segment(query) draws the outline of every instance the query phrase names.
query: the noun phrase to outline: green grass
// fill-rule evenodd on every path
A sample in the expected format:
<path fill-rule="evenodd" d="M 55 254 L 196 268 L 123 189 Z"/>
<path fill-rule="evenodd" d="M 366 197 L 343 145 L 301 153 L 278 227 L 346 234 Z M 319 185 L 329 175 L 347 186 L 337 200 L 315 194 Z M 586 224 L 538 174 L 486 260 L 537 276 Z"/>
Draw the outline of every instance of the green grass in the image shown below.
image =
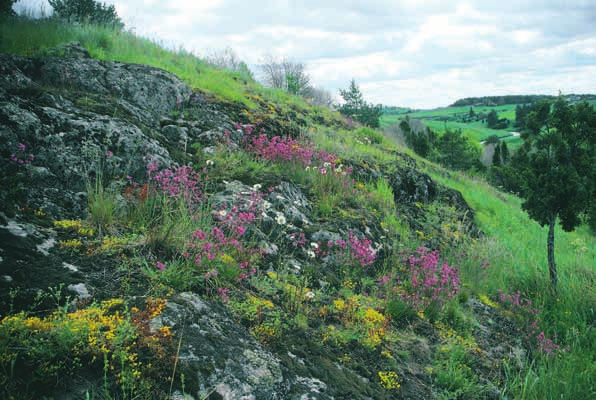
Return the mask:
<path fill-rule="evenodd" d="M 443 132 L 447 129 L 461 129 L 462 133 L 477 141 L 482 141 L 491 136 L 496 135 L 514 146 L 519 142 L 519 138 L 513 137 L 509 134 L 516 129 L 511 125 L 506 129 L 499 130 L 489 129 L 483 121 L 463 122 L 462 118 L 466 117 L 469 113 L 470 107 L 448 107 L 429 110 L 423 110 L 400 114 L 386 114 L 381 117 L 381 127 L 387 127 L 396 124 L 407 115 L 412 119 L 418 119 L 435 132 Z M 498 112 L 499 118 L 507 118 L 513 122 L 515 118 L 515 105 L 503 105 L 505 106 L 491 107 L 484 106 L 473 108 L 476 114 L 487 113 L 494 109 Z"/>
<path fill-rule="evenodd" d="M 476 243 L 463 266 L 464 275 L 468 285 L 476 292 L 495 295 L 499 289 L 513 293 L 519 290 L 537 306 L 543 308 L 542 316 L 547 337 L 557 337 L 556 341 L 571 347 L 562 357 L 543 357 L 508 376 L 507 388 L 512 392 L 514 398 L 535 399 L 584 398 L 591 389 L 594 396 L 596 381 L 594 372 L 596 365 L 592 356 L 596 350 L 596 335 L 592 326 L 595 316 L 596 294 L 593 289 L 595 274 L 594 261 L 596 257 L 596 238 L 583 228 L 569 234 L 557 227 L 555 241 L 559 277 L 558 296 L 553 295 L 548 276 L 546 249 L 547 227 L 541 227 L 521 211 L 521 200 L 511 195 L 500 193 L 480 180 L 458 174 L 448 178 L 438 174 L 432 174 L 434 179 L 460 191 L 476 212 L 476 221 L 487 236 Z M 490 266 L 484 271 L 479 268 L 480 259 L 487 261 Z"/>

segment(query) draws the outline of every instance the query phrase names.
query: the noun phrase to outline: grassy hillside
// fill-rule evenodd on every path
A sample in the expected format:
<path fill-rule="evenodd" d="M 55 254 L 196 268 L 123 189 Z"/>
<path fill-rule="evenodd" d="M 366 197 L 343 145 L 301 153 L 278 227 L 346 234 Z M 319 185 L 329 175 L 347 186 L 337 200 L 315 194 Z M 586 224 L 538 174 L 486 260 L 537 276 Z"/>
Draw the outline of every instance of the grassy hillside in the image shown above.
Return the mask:
<path fill-rule="evenodd" d="M 198 89 L 214 99 L 225 100 L 263 117 L 279 114 L 299 114 L 304 121 L 289 121 L 303 126 L 312 125 L 316 122 L 334 126 L 342 126 L 346 124 L 337 114 L 325 108 L 313 108 L 301 98 L 289 95 L 284 91 L 264 87 L 249 77 L 237 72 L 217 68 L 196 57 L 182 48 L 172 51 L 166 50 L 157 43 L 137 36 L 127 31 L 114 31 L 107 28 L 88 25 L 65 25 L 53 19 L 36 20 L 18 19 L 0 25 L 0 52 L 32 56 L 43 56 L 50 49 L 68 41 L 78 41 L 89 51 L 92 57 L 104 60 L 151 65 L 172 72 L 185 81 L 192 88 Z M 278 109 L 271 109 L 263 102 L 278 105 Z"/>
<path fill-rule="evenodd" d="M 318 174 L 300 164 L 260 158 L 247 149 L 219 154 L 212 159 L 197 151 L 197 166 L 210 161 L 222 167 L 212 170 L 211 183 L 243 178 L 257 185 L 283 177 L 304 189 L 313 204 L 313 214 L 322 223 L 368 218 L 381 223 L 366 228 L 382 230 L 396 250 L 387 255 L 382 269 L 371 271 L 356 267 L 355 256 L 344 258 L 344 268 L 334 276 L 334 284 L 320 290 L 312 289 L 315 283 L 289 272 L 275 273 L 261 271 L 247 284 L 220 277 L 229 287 L 228 310 L 266 346 L 288 353 L 285 343 L 312 336 L 309 352 L 335 355 L 335 364 L 361 371 L 375 370 L 369 384 L 386 398 L 400 398 L 400 386 L 408 386 L 400 374 L 404 371 L 427 383 L 428 392 L 441 399 L 585 399 L 596 398 L 596 238 L 583 228 L 570 234 L 558 230 L 556 240 L 560 279 L 558 296 L 549 287 L 546 257 L 546 231 L 522 213 L 519 198 L 499 192 L 479 179 L 445 170 L 418 157 L 375 130 L 349 128 L 337 113 L 309 105 L 303 99 L 263 87 L 238 73 L 217 69 L 185 51 L 169 52 L 154 43 L 127 33 L 89 26 L 66 26 L 55 22 L 18 20 L 0 26 L 0 52 L 42 57 L 51 48 L 65 41 L 80 41 L 96 58 L 153 65 L 177 74 L 192 87 L 218 101 L 237 106 L 253 119 L 287 117 L 301 134 L 291 149 L 323 150 L 334 155 L 334 172 Z M 474 221 L 484 234 L 475 238 L 468 236 L 453 207 L 442 201 L 415 204 L 417 219 L 410 223 L 403 205 L 395 202 L 387 177 L 405 164 L 406 155 L 437 182 L 459 191 L 475 212 Z M 111 231 L 119 234 L 104 246 L 119 256 L 129 242 L 156 242 L 168 236 L 173 226 L 185 232 L 210 227 L 211 209 L 205 207 L 198 218 L 183 206 L 173 209 L 168 225 L 153 227 L 149 238 L 138 239 L 150 217 L 135 215 L 125 222 L 110 220 Z M 421 118 L 433 129 L 460 127 L 477 140 L 507 132 L 488 130 L 479 123 L 464 124 L 454 120 L 470 111 L 467 106 L 409 113 L 410 118 Z M 187 289 L 186 274 L 160 274 L 140 256 L 122 259 L 122 268 L 151 282 L 151 293 L 161 295 Z M 421 275 L 431 268 L 420 263 L 408 264 L 408 257 L 418 246 L 435 243 L 442 259 L 432 267 L 458 266 L 462 282 L 456 282 L 438 272 L 428 276 L 435 286 L 417 286 L 411 271 L 419 267 Z M 1 317 L 0 347 L 5 333 L 23 332 L 32 321 L 25 313 Z M 55 313 L 50 320 L 34 320 L 44 329 L 67 325 L 68 313 Z M 355 171 L 370 171 L 368 180 L 342 175 L 341 162 L 351 162 Z M 91 218 L 73 229 L 91 229 L 99 223 Z M 511 118 L 512 106 L 499 106 L 500 117 Z M 103 248 L 105 239 L 89 234 L 96 249 Z M 387 115 L 381 120 L 384 127 L 395 122 L 399 116 Z M 446 296 L 447 283 L 458 286 L 457 295 Z M 501 332 L 501 320 L 512 324 L 509 332 Z M 182 239 L 167 249 L 182 252 Z M 10 360 L 0 358 L 5 373 L 10 367 Z M 232 255 L 215 260 L 225 267 Z M 124 399 L 142 397 L 123 390 Z M 428 289 L 442 288 L 434 298 Z M 177 262 L 185 273 L 182 256 Z M 474 111 L 489 112 L 489 106 Z M 0 386 L 10 380 L 0 377 Z M 115 195 L 110 206 L 118 206 Z M 66 222 L 52 221 L 57 227 Z M 512 354 L 514 348 L 525 352 Z M 354 240 L 354 248 L 363 244 Z M 145 379 L 130 375 L 128 379 Z"/>

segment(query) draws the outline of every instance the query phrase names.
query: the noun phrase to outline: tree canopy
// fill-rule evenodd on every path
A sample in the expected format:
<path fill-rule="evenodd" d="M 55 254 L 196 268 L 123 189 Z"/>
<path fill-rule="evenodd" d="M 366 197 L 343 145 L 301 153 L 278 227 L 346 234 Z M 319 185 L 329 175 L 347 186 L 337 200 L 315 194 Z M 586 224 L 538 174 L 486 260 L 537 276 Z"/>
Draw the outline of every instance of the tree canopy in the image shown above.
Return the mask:
<path fill-rule="evenodd" d="M 110 25 L 122 29 L 124 25 L 118 15 L 114 5 L 109 5 L 93 0 L 49 0 L 49 3 L 52 7 L 56 15 L 70 22 L 87 22 L 100 25 Z"/>
<path fill-rule="evenodd" d="M 15 0 L 0 0 L 0 19 L 4 17 L 11 16 L 15 14 L 13 8 L 12 10 L 13 4 L 17 1 Z"/>

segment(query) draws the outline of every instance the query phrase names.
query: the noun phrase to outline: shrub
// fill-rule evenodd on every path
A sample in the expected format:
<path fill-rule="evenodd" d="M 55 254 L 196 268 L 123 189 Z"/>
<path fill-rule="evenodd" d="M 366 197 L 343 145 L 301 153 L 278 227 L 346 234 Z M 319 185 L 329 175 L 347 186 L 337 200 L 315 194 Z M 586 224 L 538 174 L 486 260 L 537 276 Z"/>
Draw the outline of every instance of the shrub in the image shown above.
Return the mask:
<path fill-rule="evenodd" d="M 0 19 L 7 16 L 14 16 L 15 14 L 13 9 L 12 8 L 13 4 L 17 1 L 15 0 L 0 0 Z"/>
<path fill-rule="evenodd" d="M 354 134 L 358 137 L 362 138 L 366 141 L 373 144 L 379 144 L 383 143 L 384 137 L 382 134 L 374 129 L 367 127 L 362 127 L 355 130 Z"/>
<path fill-rule="evenodd" d="M 114 5 L 108 5 L 97 2 L 93 0 L 48 0 L 56 15 L 70 23 L 77 22 L 88 22 L 93 24 L 111 26 L 122 30 L 124 25 L 118 16 Z"/>

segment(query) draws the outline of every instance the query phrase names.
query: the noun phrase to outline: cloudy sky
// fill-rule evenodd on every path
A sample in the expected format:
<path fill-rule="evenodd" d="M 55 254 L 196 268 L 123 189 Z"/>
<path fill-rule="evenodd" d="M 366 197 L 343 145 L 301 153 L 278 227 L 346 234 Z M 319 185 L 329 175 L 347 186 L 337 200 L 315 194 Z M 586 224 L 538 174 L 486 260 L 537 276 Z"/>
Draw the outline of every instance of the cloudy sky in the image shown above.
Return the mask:
<path fill-rule="evenodd" d="M 127 27 L 140 35 L 154 39 L 167 46 L 186 49 L 201 55 L 230 48 L 257 73 L 259 64 L 268 56 L 283 57 L 304 63 L 315 85 L 336 94 L 354 78 L 368 102 L 417 108 L 431 108 L 448 105 L 460 98 L 489 95 L 526 94 L 596 93 L 596 0 L 503 0 L 499 1 L 389 0 L 308 0 L 300 1 L 194 0 L 190 1 L 172 0 L 103 0 L 114 5 Z M 20 0 L 30 5 L 42 0 Z"/>

